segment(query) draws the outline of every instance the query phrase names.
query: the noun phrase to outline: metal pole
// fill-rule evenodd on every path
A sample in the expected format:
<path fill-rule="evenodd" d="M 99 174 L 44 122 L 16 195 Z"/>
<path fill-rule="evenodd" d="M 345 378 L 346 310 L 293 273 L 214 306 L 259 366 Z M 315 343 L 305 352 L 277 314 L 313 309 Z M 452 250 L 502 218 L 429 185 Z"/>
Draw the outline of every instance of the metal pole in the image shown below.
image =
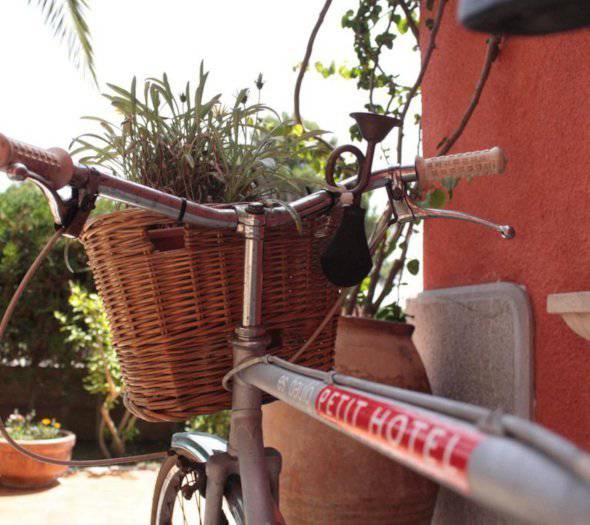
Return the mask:
<path fill-rule="evenodd" d="M 323 375 L 327 382 L 272 364 L 256 364 L 238 373 L 241 378 L 322 422 L 468 498 L 506 514 L 536 524 L 549 524 L 588 525 L 590 517 L 590 483 L 571 468 L 565 468 L 548 455 L 506 436 L 493 434 L 486 430 L 486 424 L 493 427 L 493 421 L 482 422 L 483 426 L 470 424 L 415 405 L 353 388 L 329 383 L 329 376 Z M 588 461 L 588 455 L 580 454 L 580 461 Z"/>
<path fill-rule="evenodd" d="M 263 442 L 261 401 L 262 393 L 257 387 L 247 384 L 237 377 L 233 381 L 231 425 L 228 452 L 237 457 L 243 492 L 246 521 L 248 525 L 270 525 L 276 523 L 273 513 L 274 508 Z M 245 238 L 244 292 L 242 326 L 236 330 L 236 336 L 233 343 L 235 367 L 245 360 L 264 354 L 270 340 L 263 329 L 261 316 L 263 266 L 263 244 L 265 220 L 264 209 L 260 204 L 250 204 L 240 216 L 240 228 Z"/>

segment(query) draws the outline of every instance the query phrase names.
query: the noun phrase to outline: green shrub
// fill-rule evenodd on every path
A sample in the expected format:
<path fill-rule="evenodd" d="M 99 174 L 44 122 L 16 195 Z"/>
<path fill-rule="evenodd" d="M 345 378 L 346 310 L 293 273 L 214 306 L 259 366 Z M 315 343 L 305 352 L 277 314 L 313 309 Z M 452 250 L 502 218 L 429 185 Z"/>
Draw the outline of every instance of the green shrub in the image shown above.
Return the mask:
<path fill-rule="evenodd" d="M 90 273 L 69 274 L 64 266 L 64 240 L 60 240 L 51 251 L 24 293 L 11 320 L 0 347 L 0 357 L 3 363 L 19 364 L 32 367 L 32 372 L 41 363 L 50 366 L 67 367 L 77 358 L 64 345 L 64 334 L 60 333 L 59 324 L 52 314 L 67 307 L 69 294 L 69 281 L 73 280 L 92 287 Z M 13 185 L 0 195 L 0 310 L 5 310 L 16 288 L 35 258 L 54 231 L 53 220 L 46 201 L 40 190 L 31 184 Z M 69 256 L 73 268 L 84 268 L 87 262 L 81 246 L 76 243 L 70 247 Z"/>
<path fill-rule="evenodd" d="M 216 435 L 226 439 L 229 437 L 230 421 L 230 410 L 225 410 L 209 415 L 196 416 L 187 421 L 186 426 L 186 431 L 198 431 Z"/>
<path fill-rule="evenodd" d="M 122 456 L 125 452 L 125 443 L 131 440 L 137 435 L 136 418 L 125 409 L 122 417 L 116 423 L 113 410 L 119 403 L 124 390 L 120 367 L 112 341 L 107 318 L 101 301 L 98 295 L 87 291 L 76 283 L 70 283 L 71 293 L 69 300 L 71 313 L 54 312 L 61 325 L 61 330 L 66 336 L 66 342 L 78 356 L 83 356 L 87 372 L 83 383 L 87 391 L 100 396 L 102 400 L 100 408 L 101 421 L 98 430 L 98 441 L 104 455 L 110 457 L 111 453 L 105 440 L 105 433 L 110 437 L 110 447 L 115 454 Z"/>

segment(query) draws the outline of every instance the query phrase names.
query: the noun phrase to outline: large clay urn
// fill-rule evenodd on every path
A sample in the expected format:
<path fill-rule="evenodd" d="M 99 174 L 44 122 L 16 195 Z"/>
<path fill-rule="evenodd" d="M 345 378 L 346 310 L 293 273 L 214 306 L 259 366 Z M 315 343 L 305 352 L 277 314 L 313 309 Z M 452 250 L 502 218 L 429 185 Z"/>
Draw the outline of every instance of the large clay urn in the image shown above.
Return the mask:
<path fill-rule="evenodd" d="M 288 525 L 313 525 L 428 524 L 431 520 L 437 493 L 437 485 L 405 468 L 391 460 L 278 401 L 264 407 L 264 425 L 265 443 L 281 451 L 283 458 L 280 491 L 280 508 Z M 411 340 L 412 325 L 352 317 L 342 317 L 339 321 L 336 345 L 336 369 L 341 372 L 374 381 L 423 392 L 430 392 L 428 380 L 420 358 Z"/>

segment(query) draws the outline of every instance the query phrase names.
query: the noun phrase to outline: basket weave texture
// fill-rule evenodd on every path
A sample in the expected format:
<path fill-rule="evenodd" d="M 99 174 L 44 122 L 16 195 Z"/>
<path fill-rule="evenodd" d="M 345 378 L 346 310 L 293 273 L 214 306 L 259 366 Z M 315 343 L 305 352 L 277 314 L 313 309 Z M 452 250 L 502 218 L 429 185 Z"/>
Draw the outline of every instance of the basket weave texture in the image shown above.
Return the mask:
<path fill-rule="evenodd" d="M 244 238 L 236 232 L 177 226 L 175 222 L 155 213 L 138 210 L 127 210 L 97 217 L 87 225 L 81 237 L 90 261 L 97 288 L 105 306 L 126 389 L 125 404 L 133 413 L 148 421 L 183 421 L 194 415 L 212 413 L 230 407 L 231 396 L 221 385 L 222 378 L 232 367 L 231 337 L 241 320 L 243 284 Z M 322 245 L 333 230 L 333 221 L 327 214 L 305 218 L 301 236 L 292 224 L 266 230 L 264 239 L 263 322 L 272 339 L 269 352 L 287 359 L 304 344 L 325 317 L 337 298 L 338 290 L 325 279 L 319 266 L 319 253 Z M 335 317 L 298 360 L 299 364 L 325 370 L 332 367 L 336 325 Z"/>

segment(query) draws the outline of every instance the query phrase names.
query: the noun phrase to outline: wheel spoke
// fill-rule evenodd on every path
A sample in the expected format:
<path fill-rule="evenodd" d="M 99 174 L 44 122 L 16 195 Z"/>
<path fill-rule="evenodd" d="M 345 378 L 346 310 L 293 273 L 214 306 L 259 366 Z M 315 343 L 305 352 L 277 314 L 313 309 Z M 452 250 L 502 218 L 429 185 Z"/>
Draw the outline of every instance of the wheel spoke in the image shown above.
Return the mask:
<path fill-rule="evenodd" d="M 187 464 L 179 462 L 170 464 L 165 471 L 165 481 L 156 494 L 155 499 L 158 511 L 155 523 L 159 525 L 194 525 L 204 523 L 206 511 L 204 465 L 200 464 Z M 228 524 L 226 514 L 222 511 L 222 523 Z M 194 502 L 189 500 L 195 498 Z"/>
<path fill-rule="evenodd" d="M 183 521 L 183 525 L 187 525 L 188 523 L 186 517 L 184 503 L 184 496 L 182 492 L 182 481 L 181 484 L 181 490 L 179 490 L 177 498 L 178 499 L 180 500 L 180 505 L 182 513 Z"/>

